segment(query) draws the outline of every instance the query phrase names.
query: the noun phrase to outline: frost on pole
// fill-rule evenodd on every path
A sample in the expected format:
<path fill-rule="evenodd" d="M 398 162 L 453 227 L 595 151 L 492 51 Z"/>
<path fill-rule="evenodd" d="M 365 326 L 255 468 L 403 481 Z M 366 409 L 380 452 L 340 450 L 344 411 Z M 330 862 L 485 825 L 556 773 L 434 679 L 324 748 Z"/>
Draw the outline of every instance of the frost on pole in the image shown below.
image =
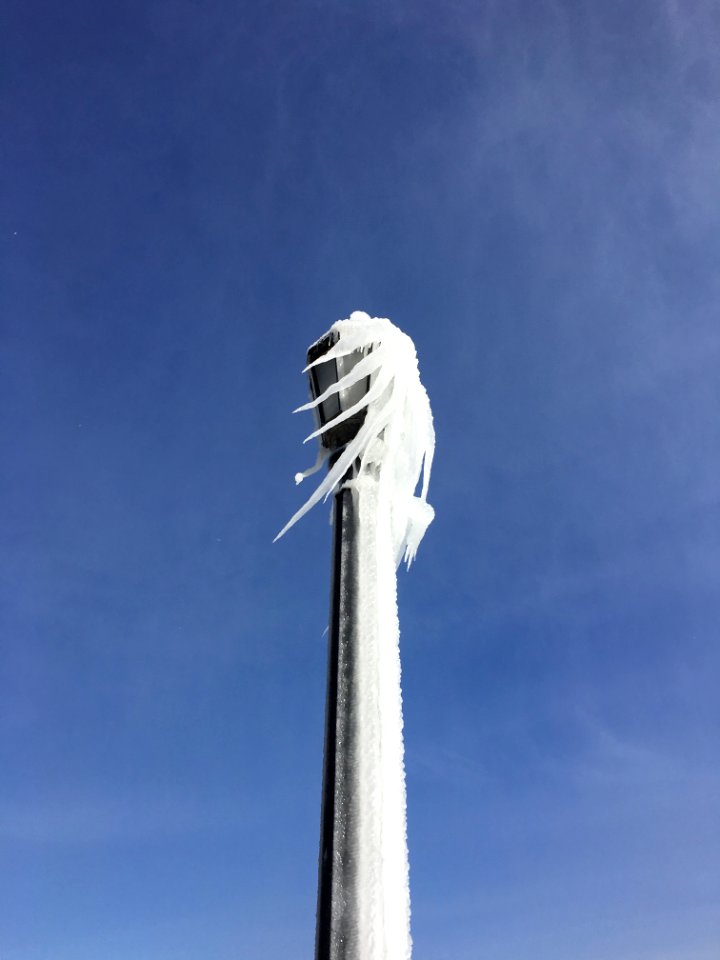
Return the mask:
<path fill-rule="evenodd" d="M 327 352 L 307 368 L 357 352 L 364 357 L 323 394 L 293 412 L 299 412 L 318 407 L 329 395 L 346 391 L 363 379 L 370 377 L 370 388 L 355 404 L 340 412 L 338 416 L 309 435 L 306 442 L 335 427 L 361 410 L 365 412 L 364 422 L 357 434 L 348 444 L 312 495 L 287 523 L 275 539 L 280 538 L 319 501 L 327 499 L 343 482 L 349 469 L 358 461 L 357 480 L 370 476 L 377 478 L 379 499 L 391 523 L 393 550 L 397 566 L 403 558 L 410 567 L 423 536 L 434 515 L 433 508 L 426 502 L 435 442 L 432 414 L 427 394 L 419 378 L 417 355 L 412 340 L 386 318 L 371 318 L 364 312 L 356 311 L 346 320 L 337 321 L 328 332 L 337 336 L 337 343 Z M 296 484 L 315 472 L 326 458 L 321 451 L 315 466 L 295 476 Z M 414 495 L 422 473 L 421 495 Z"/>
<path fill-rule="evenodd" d="M 277 537 L 281 536 L 318 502 L 341 490 L 353 508 L 343 516 L 341 538 L 348 522 L 351 530 L 347 544 L 351 561 L 336 579 L 344 598 L 335 625 L 339 646 L 336 694 L 328 699 L 326 755 L 323 824 L 331 808 L 329 842 L 321 841 L 321 869 L 316 956 L 320 960 L 410 960 L 411 950 L 402 706 L 395 570 L 403 558 L 409 567 L 434 513 L 426 498 L 435 442 L 430 402 L 420 380 L 414 342 L 389 321 L 355 311 L 348 320 L 339 320 L 314 347 L 324 350 L 306 369 L 334 360 L 338 380 L 298 410 L 318 408 L 336 394 L 338 413 L 323 423 L 306 439 L 325 438 L 314 467 L 296 476 L 296 483 L 318 470 L 332 452 L 328 474 Z M 328 766 L 328 742 L 340 757 Z M 352 430 L 337 430 L 352 417 Z"/>

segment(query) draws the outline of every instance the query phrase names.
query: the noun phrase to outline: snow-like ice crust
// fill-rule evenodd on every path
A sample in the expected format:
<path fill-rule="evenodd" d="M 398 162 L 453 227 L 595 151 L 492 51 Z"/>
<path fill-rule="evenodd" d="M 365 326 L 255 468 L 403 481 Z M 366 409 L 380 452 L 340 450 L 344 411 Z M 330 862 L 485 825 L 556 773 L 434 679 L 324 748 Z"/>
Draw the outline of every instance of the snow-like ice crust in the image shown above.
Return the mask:
<path fill-rule="evenodd" d="M 387 318 L 373 318 L 361 311 L 354 311 L 349 318 L 335 322 L 329 332 L 339 338 L 330 350 L 306 368 L 357 352 L 363 354 L 363 358 L 321 396 L 298 408 L 297 412 L 314 408 L 334 393 L 347 390 L 362 379 L 370 377 L 369 389 L 362 399 L 308 436 L 306 443 L 364 408 L 365 419 L 357 434 L 346 446 L 322 482 L 276 537 L 280 538 L 319 501 L 327 499 L 341 485 L 349 470 L 357 463 L 355 478 L 372 473 L 379 481 L 379 494 L 388 511 L 396 567 L 404 559 L 409 567 L 415 556 L 420 542 L 434 516 L 433 508 L 426 502 L 435 442 L 433 420 L 428 396 L 420 380 L 414 342 Z M 327 455 L 322 449 L 315 466 L 295 477 L 297 483 L 319 469 Z M 419 496 L 414 495 L 422 472 L 422 484 Z"/>
<path fill-rule="evenodd" d="M 348 892 L 356 924 L 347 955 L 355 960 L 411 960 L 409 869 L 407 839 L 401 676 L 395 566 L 390 540 L 391 532 L 384 510 L 379 481 L 368 475 L 350 483 L 358 519 L 357 619 L 353 626 L 356 638 L 355 684 L 352 697 L 357 723 L 354 733 L 357 738 L 355 781 L 359 787 L 353 812 L 350 851 L 355 868 L 355 888 Z"/>

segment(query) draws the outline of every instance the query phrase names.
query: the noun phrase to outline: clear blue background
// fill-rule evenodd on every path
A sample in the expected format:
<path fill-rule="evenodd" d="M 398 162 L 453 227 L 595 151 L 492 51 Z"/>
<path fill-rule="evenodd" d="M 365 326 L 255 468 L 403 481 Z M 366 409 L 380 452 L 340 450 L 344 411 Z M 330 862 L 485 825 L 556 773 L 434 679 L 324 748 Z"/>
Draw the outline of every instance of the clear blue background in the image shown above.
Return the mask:
<path fill-rule="evenodd" d="M 0 766 L 0 956 L 6 960 L 285 960 L 313 956 L 329 562 L 328 508 L 317 509 L 276 546 L 270 541 L 309 491 L 293 487 L 292 475 L 310 463 L 309 416 L 289 417 L 307 393 L 302 370 L 306 345 L 355 308 L 390 318 L 414 337 L 436 418 L 438 445 L 430 498 L 438 513 L 411 572 L 400 576 L 415 958 L 425 960 L 716 960 L 720 955 L 720 653 L 720 324 L 720 12 L 715 0 L 409 0 L 240 2 L 4 0 L 1 13 L 0 416 L 2 420 Z"/>

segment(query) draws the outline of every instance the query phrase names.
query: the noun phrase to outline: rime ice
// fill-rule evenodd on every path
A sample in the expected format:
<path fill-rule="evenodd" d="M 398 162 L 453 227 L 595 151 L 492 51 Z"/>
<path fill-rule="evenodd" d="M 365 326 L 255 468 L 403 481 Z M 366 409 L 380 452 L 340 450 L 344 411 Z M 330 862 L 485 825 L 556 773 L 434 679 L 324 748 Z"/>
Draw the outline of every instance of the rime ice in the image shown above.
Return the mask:
<path fill-rule="evenodd" d="M 346 320 L 337 321 L 329 330 L 338 336 L 337 343 L 311 366 L 356 352 L 364 353 L 362 360 L 318 398 L 298 408 L 297 412 L 315 408 L 330 395 L 346 390 L 362 379 L 370 376 L 370 388 L 360 401 L 343 411 L 332 421 L 310 434 L 309 441 L 362 409 L 366 411 L 363 425 L 311 496 L 278 534 L 277 540 L 318 502 L 325 499 L 336 490 L 353 464 L 359 460 L 358 479 L 371 472 L 378 477 L 380 494 L 388 510 L 396 565 L 404 558 L 409 567 L 435 511 L 426 501 L 435 443 L 432 415 L 426 391 L 420 381 L 415 347 L 411 339 L 386 318 L 373 318 L 357 310 Z M 315 466 L 294 476 L 297 483 L 321 467 L 322 451 Z M 422 484 L 419 496 L 414 495 L 422 473 Z"/>

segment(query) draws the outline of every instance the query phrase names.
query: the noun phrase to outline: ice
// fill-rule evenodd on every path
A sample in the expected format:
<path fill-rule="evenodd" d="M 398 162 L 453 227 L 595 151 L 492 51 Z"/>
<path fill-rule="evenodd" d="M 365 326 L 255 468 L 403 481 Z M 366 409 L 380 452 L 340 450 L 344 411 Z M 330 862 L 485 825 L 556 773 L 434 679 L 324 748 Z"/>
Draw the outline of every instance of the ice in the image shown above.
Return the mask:
<path fill-rule="evenodd" d="M 409 567 L 434 513 L 427 501 L 427 495 L 435 442 L 432 414 L 427 394 L 420 380 L 416 353 L 413 341 L 386 318 L 374 318 L 357 310 L 348 319 L 337 321 L 329 330 L 339 338 L 330 350 L 308 367 L 355 352 L 361 352 L 365 355 L 348 373 L 316 399 L 298 408 L 300 412 L 315 407 L 332 394 L 346 389 L 364 377 L 371 377 L 370 388 L 362 399 L 324 426 L 310 434 L 308 441 L 335 426 L 359 410 L 366 408 L 365 422 L 318 487 L 275 538 L 279 539 L 313 506 L 337 490 L 354 464 L 359 461 L 356 477 L 371 473 L 378 478 L 380 497 L 384 502 L 392 532 L 392 547 L 396 565 L 404 559 Z M 294 475 L 297 484 L 318 467 Z M 422 474 L 421 494 L 414 495 Z"/>
<path fill-rule="evenodd" d="M 357 938 L 349 955 L 364 960 L 409 960 L 411 953 L 409 873 L 407 839 L 401 677 L 395 567 L 390 530 L 381 500 L 379 484 L 369 475 L 351 483 L 358 516 L 358 618 L 353 627 L 358 641 L 354 698 L 358 722 L 354 732 L 360 742 L 357 751 L 359 795 L 356 799 L 354 847 L 351 853 L 357 869 L 356 891 Z"/>

